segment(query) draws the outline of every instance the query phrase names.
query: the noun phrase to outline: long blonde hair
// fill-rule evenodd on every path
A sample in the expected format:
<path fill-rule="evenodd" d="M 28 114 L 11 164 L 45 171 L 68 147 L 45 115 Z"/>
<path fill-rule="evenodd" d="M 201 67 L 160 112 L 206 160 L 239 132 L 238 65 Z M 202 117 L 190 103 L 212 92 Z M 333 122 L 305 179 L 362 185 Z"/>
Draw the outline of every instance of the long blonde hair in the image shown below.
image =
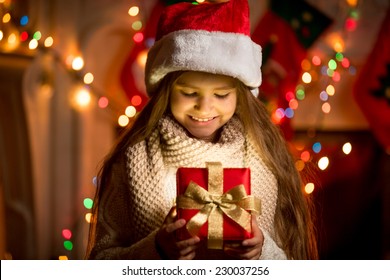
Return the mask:
<path fill-rule="evenodd" d="M 259 154 L 277 178 L 279 187 L 274 226 L 282 245 L 282 249 L 286 252 L 288 259 L 317 259 L 318 257 L 312 217 L 312 210 L 310 200 L 303 195 L 300 175 L 296 169 L 283 137 L 278 128 L 271 121 L 267 110 L 242 82 L 237 80 L 237 103 L 236 114 L 242 122 L 248 136 L 253 139 Z M 118 157 L 125 152 L 128 146 L 142 141 L 148 137 L 156 127 L 163 115 L 170 112 L 169 100 L 172 87 L 182 72 L 175 72 L 167 75 L 144 108 L 140 113 L 132 126 L 122 134 L 114 148 L 104 161 L 99 173 L 99 183 L 94 202 L 93 215 L 94 219 L 91 224 L 87 253 L 91 250 L 94 242 L 94 232 L 97 215 L 99 198 L 101 193 L 109 178 L 112 165 Z"/>
<path fill-rule="evenodd" d="M 295 167 L 294 161 L 286 142 L 279 128 L 271 120 L 268 112 L 264 105 L 249 91 L 245 85 L 239 82 L 238 93 L 238 107 L 236 113 L 242 122 L 249 138 L 250 136 L 256 144 L 259 154 L 273 172 L 278 181 L 278 197 L 276 210 L 274 227 L 281 241 L 283 248 L 289 259 L 318 259 L 318 254 L 316 236 L 314 222 L 314 207 L 310 197 L 306 196 L 303 191 L 303 186 L 300 174 Z"/>

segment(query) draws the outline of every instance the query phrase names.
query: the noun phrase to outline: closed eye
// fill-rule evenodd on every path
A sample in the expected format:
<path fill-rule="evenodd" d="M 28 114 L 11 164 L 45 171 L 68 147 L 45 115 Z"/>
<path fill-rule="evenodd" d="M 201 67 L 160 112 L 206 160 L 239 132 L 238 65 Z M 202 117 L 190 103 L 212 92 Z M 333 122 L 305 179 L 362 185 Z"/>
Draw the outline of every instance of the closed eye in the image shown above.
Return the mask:
<path fill-rule="evenodd" d="M 223 94 L 219 93 L 214 94 L 218 99 L 222 99 L 227 98 L 230 94 L 230 92 L 226 93 Z"/>
<path fill-rule="evenodd" d="M 193 97 L 197 96 L 197 92 L 190 92 L 180 91 L 181 94 L 187 97 Z"/>

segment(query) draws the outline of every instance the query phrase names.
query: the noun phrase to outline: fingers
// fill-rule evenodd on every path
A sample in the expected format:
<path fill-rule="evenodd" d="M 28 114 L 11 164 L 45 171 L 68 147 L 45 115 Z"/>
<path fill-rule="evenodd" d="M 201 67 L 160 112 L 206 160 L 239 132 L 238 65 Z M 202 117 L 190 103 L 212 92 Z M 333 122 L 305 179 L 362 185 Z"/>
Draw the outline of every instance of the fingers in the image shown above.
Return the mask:
<path fill-rule="evenodd" d="M 176 231 L 181 228 L 185 226 L 186 222 L 184 219 L 180 219 L 176 220 L 177 216 L 175 207 L 173 207 L 167 215 L 164 222 L 162 226 L 156 235 L 156 245 L 161 252 L 161 255 L 169 259 L 193 259 L 195 256 L 195 252 L 198 246 L 199 241 L 200 241 L 199 237 L 193 237 L 185 240 L 179 241 L 176 238 Z"/>
<path fill-rule="evenodd" d="M 170 210 L 165 219 L 163 224 L 168 224 L 174 222 L 175 218 L 176 220 L 177 215 L 176 206 L 173 206 Z"/>
<path fill-rule="evenodd" d="M 242 242 L 242 246 L 247 249 L 239 256 L 243 259 L 259 259 L 261 255 L 264 240 L 264 236 L 262 232 L 257 223 L 255 216 L 252 216 L 252 227 L 253 237 L 249 239 L 247 239 Z"/>
<path fill-rule="evenodd" d="M 180 219 L 176 221 L 168 224 L 166 225 L 165 229 L 167 233 L 172 233 L 178 229 L 183 227 L 186 223 L 187 222 L 183 219 Z"/>
<path fill-rule="evenodd" d="M 249 239 L 245 239 L 241 244 L 231 245 L 224 248 L 226 253 L 230 255 L 238 258 L 247 260 L 256 259 L 260 258 L 262 252 L 262 248 L 264 240 L 264 236 L 260 228 L 258 227 L 256 219 L 253 215 L 252 217 L 252 227 L 253 237 Z"/>
<path fill-rule="evenodd" d="M 195 251 L 197 248 L 200 241 L 199 237 L 196 236 L 189 239 L 177 242 L 176 244 L 180 251 L 179 252 L 180 256 L 185 256 Z"/>
<path fill-rule="evenodd" d="M 258 248 L 254 248 L 256 249 L 251 250 L 246 253 L 240 254 L 240 259 L 245 260 L 255 260 L 259 259 L 259 258 L 261 254 L 261 250 Z"/>
<path fill-rule="evenodd" d="M 248 247 L 255 246 L 259 244 L 261 244 L 261 248 L 262 247 L 264 239 L 264 236 L 261 230 L 257 224 L 256 218 L 253 215 L 252 218 L 252 228 L 253 236 L 251 239 L 247 239 L 242 242 L 242 245 Z"/>
<path fill-rule="evenodd" d="M 177 259 L 180 260 L 191 260 L 195 258 L 196 253 L 194 251 L 189 254 L 185 256 L 181 256 Z"/>

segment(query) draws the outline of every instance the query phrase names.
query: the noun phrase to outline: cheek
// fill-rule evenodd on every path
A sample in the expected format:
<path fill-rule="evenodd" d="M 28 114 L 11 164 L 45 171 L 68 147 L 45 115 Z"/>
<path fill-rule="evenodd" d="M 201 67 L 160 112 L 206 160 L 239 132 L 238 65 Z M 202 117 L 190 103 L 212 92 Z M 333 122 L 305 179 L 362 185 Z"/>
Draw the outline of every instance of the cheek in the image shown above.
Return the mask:
<path fill-rule="evenodd" d="M 238 100 L 234 99 L 232 100 L 227 104 L 225 104 L 225 107 L 224 107 L 226 111 L 226 113 L 233 114 L 235 113 L 237 105 L 237 101 Z"/>
<path fill-rule="evenodd" d="M 178 109 L 176 108 L 179 108 L 179 101 L 177 97 L 178 96 L 174 94 L 171 96 L 170 103 L 170 108 L 172 112 Z"/>
<path fill-rule="evenodd" d="M 174 115 L 176 114 L 174 113 L 179 114 L 185 111 L 188 107 L 189 106 L 188 101 L 187 101 L 184 99 L 177 96 L 173 96 L 170 102 L 170 107 L 171 111 Z"/>

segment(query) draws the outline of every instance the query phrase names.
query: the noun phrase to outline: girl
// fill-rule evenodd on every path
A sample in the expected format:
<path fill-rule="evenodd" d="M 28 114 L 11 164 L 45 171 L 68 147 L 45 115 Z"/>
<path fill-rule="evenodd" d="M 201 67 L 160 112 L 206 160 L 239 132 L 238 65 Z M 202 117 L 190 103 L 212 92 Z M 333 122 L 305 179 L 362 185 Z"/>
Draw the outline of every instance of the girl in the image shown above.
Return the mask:
<path fill-rule="evenodd" d="M 272 124 L 266 109 L 257 98 L 254 89 L 260 85 L 261 48 L 249 38 L 249 14 L 246 0 L 232 0 L 224 3 L 194 5 L 182 3 L 167 7 L 161 18 L 156 43 L 149 52 L 146 68 L 146 85 L 150 100 L 129 130 L 123 134 L 118 143 L 105 161 L 100 172 L 86 257 L 90 259 L 316 259 L 317 255 L 310 204 L 302 192 L 302 183 L 286 144 L 277 127 Z M 176 239 L 176 231 L 185 226 L 185 220 L 177 218 L 174 203 L 176 195 L 175 173 L 179 166 L 205 167 L 205 162 L 218 161 L 227 167 L 249 167 L 251 171 L 251 182 L 252 194 L 262 200 L 262 214 L 256 218 L 252 217 L 253 237 L 242 241 L 239 246 L 224 245 L 223 250 L 208 250 L 197 236 L 181 241 Z M 227 24 L 226 19 L 233 21 Z"/>

